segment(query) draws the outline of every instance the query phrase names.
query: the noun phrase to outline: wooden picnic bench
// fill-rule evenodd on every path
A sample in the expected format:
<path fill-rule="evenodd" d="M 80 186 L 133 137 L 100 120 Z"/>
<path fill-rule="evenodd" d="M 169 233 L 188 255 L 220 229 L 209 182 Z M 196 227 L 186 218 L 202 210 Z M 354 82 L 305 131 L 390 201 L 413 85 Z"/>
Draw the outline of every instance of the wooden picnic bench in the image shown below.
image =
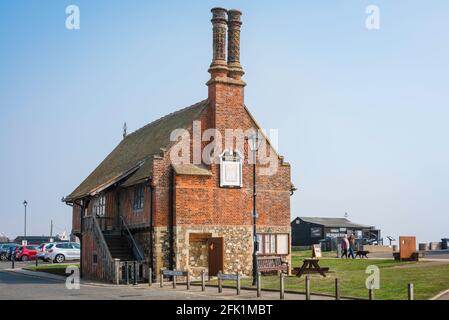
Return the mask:
<path fill-rule="evenodd" d="M 281 256 L 259 256 L 257 259 L 258 271 L 262 273 L 267 273 L 271 272 L 280 271 L 286 273 L 288 273 L 288 263 L 284 260 L 283 260 Z"/>
<path fill-rule="evenodd" d="M 326 273 L 330 270 L 326 267 L 320 267 L 319 263 L 319 259 L 314 258 L 316 259 L 305 259 L 301 268 L 294 268 L 293 273 L 297 275 L 296 276 L 300 277 L 304 274 L 314 273 L 318 273 L 322 275 L 324 277 L 326 277 Z"/>

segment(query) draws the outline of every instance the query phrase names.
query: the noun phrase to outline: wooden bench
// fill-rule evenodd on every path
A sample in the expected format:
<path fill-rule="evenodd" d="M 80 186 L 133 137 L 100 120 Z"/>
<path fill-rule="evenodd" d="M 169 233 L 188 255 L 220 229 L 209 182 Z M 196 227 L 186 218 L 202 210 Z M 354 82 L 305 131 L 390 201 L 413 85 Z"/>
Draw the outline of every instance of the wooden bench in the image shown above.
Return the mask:
<path fill-rule="evenodd" d="M 268 273 L 282 271 L 280 272 L 288 273 L 288 264 L 287 262 L 283 260 L 281 256 L 262 256 L 257 258 L 258 271 L 262 273 Z"/>

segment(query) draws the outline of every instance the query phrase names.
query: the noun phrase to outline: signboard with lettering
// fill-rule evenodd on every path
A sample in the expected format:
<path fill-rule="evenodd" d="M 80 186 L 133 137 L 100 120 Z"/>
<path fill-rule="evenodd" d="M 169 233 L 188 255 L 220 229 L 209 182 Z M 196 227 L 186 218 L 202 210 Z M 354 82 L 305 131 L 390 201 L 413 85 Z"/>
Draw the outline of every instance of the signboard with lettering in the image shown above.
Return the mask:
<path fill-rule="evenodd" d="M 223 274 L 219 273 L 218 276 L 221 280 L 236 280 L 238 279 L 238 275 L 236 274 Z"/>
<path fill-rule="evenodd" d="M 313 244 L 313 258 L 321 258 L 322 256 L 321 250 L 321 246 L 319 244 L 315 244 L 314 246 Z"/>
<path fill-rule="evenodd" d="M 184 276 L 188 273 L 186 272 L 175 270 L 163 270 L 163 275 L 168 276 Z"/>

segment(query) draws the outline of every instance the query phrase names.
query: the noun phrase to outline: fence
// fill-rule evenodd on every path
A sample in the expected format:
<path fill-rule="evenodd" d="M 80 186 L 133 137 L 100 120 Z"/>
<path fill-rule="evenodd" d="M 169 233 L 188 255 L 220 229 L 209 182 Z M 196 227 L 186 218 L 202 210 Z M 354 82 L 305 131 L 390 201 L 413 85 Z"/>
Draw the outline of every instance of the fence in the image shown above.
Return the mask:
<path fill-rule="evenodd" d="M 186 282 L 187 290 L 190 290 L 191 282 L 190 277 L 190 273 L 185 271 L 171 270 L 160 269 L 160 287 L 164 288 L 164 277 L 171 277 L 172 279 L 173 288 L 177 289 L 177 277 L 186 277 Z M 230 281 L 235 282 L 236 295 L 241 295 L 241 276 L 239 273 L 231 274 L 225 274 L 220 271 L 217 276 L 217 285 L 218 293 L 223 293 L 223 281 Z M 311 278 L 307 275 L 305 278 L 305 292 L 298 292 L 288 291 L 288 293 L 295 294 L 304 294 L 306 300 L 311 300 L 313 294 L 311 288 Z M 285 273 L 279 273 L 279 298 L 284 301 L 286 292 L 285 287 Z M 262 295 L 262 279 L 261 274 L 259 271 L 256 281 L 256 295 L 259 299 Z M 335 278 L 334 286 L 335 284 L 334 299 L 337 300 L 341 300 L 341 288 L 339 279 Z M 409 283 L 407 287 L 408 300 L 414 300 L 414 287 L 412 283 Z M 374 300 L 374 288 L 367 288 L 367 300 Z M 201 290 L 204 291 L 206 290 L 205 272 L 203 271 L 201 275 Z M 276 291 L 272 289 L 268 291 Z M 322 293 L 317 295 L 323 295 Z"/>

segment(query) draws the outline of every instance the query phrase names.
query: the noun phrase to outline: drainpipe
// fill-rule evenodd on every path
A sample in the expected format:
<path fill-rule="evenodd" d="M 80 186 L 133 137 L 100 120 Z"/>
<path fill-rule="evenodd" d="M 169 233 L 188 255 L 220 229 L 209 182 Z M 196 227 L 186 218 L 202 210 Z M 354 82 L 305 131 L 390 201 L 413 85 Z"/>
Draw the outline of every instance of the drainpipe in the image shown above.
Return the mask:
<path fill-rule="evenodd" d="M 174 249 L 174 200 L 175 202 L 174 195 L 174 171 L 172 167 L 170 171 L 169 192 L 169 243 L 170 249 L 169 262 L 169 266 L 170 270 L 174 270 L 174 258 L 175 254 Z"/>
<path fill-rule="evenodd" d="M 154 232 L 154 211 L 153 207 L 154 199 L 153 200 L 154 193 L 154 189 L 150 182 L 149 184 L 150 192 L 150 247 L 149 258 L 149 262 L 151 269 L 151 270 L 155 270 L 154 267 L 153 253 L 153 248 L 154 240 L 153 242 Z"/>
<path fill-rule="evenodd" d="M 83 249 L 82 242 L 83 244 L 83 218 L 85 210 L 85 201 L 84 199 L 79 201 L 81 201 L 82 202 L 77 202 L 76 200 L 73 202 L 81 208 L 80 213 L 80 235 L 79 237 L 81 250 Z M 83 257 L 82 250 L 81 252 L 80 257 L 80 267 L 79 272 L 80 278 L 82 278 L 83 268 L 82 269 L 83 261 Z"/>

